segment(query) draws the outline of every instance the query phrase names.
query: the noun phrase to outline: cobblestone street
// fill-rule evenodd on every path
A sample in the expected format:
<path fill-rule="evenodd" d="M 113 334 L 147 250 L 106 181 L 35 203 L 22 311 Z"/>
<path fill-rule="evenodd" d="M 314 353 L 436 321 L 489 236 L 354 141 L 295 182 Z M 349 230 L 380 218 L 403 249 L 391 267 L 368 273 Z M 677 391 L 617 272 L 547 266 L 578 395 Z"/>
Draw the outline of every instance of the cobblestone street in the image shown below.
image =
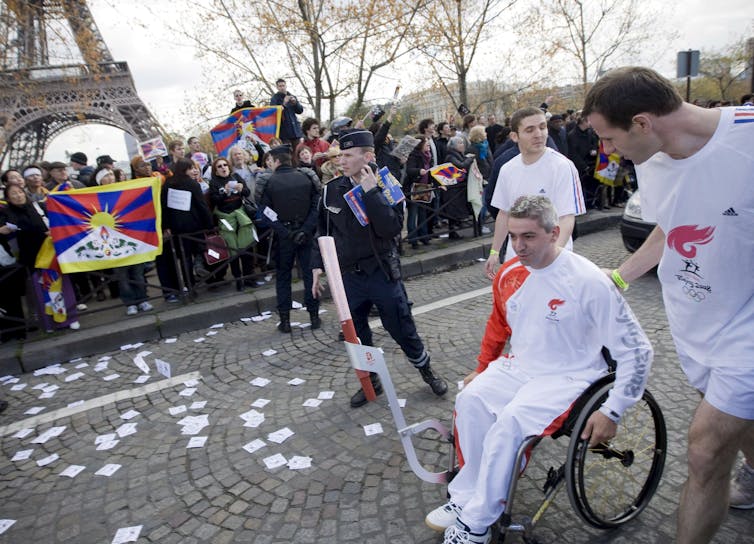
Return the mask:
<path fill-rule="evenodd" d="M 0 385 L 0 396 L 11 404 L 0 420 L 0 518 L 17 521 L 0 536 L 0 543 L 111 543 L 119 528 L 143 525 L 138 542 L 181 543 L 279 542 L 314 543 L 437 543 L 443 540 L 423 524 L 425 513 L 445 501 L 445 487 L 421 482 L 409 468 L 384 396 L 360 409 L 351 409 L 347 401 L 358 385 L 338 336 L 339 326 L 333 305 L 327 302 L 321 330 L 295 327 L 290 335 L 277 332 L 275 316 L 230 322 L 178 336 L 175 342 L 159 341 L 66 363 L 61 374 L 21 375 Z M 686 430 L 699 396 L 688 385 L 678 365 L 656 277 L 651 273 L 633 284 L 626 297 L 656 349 L 649 387 L 663 409 L 668 430 L 668 450 L 664 475 L 654 499 L 640 517 L 614 533 L 592 529 L 577 516 L 563 491 L 538 524 L 537 536 L 545 543 L 665 543 L 673 540 L 679 491 L 686 475 Z M 404 414 L 410 423 L 434 417 L 449 425 L 457 382 L 472 370 L 491 305 L 489 292 L 449 305 L 446 298 L 488 287 L 481 263 L 406 281 L 419 330 L 432 355 L 432 365 L 452 386 L 445 398 L 435 397 L 382 328 L 375 329 L 375 344 L 383 347 L 399 397 L 406 399 Z M 567 440 L 542 442 L 516 498 L 516 511 L 533 515 L 546 468 L 563 462 Z M 614 267 L 627 257 L 616 228 L 578 238 L 574 249 L 604 267 Z M 720 544 L 754 544 L 754 511 L 732 511 L 714 541 Z M 422 464 L 436 472 L 445 469 L 447 445 L 429 434 L 414 441 Z M 143 373 L 137 366 L 142 358 L 151 370 L 146 384 L 134 383 Z M 172 379 L 157 374 L 155 360 L 169 363 Z M 381 422 L 384 432 L 367 436 L 363 426 Z M 292 466 L 266 467 L 277 453 Z M 111 476 L 95 474 L 108 464 L 121 465 Z M 276 444 L 274 433 L 287 428 L 294 434 Z M 308 313 L 293 311 L 291 319 L 308 325 Z M 86 467 L 71 477 L 61 475 L 71 464 Z M 310 468 L 294 468 L 306 458 L 311 458 Z"/>

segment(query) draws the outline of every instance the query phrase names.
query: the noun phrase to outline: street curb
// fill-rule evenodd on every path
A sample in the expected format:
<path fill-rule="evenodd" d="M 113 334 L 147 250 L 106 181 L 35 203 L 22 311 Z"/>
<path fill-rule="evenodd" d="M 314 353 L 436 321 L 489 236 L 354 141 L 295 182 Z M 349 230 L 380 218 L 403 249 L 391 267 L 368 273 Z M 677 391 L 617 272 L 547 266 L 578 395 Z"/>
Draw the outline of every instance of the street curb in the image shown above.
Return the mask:
<path fill-rule="evenodd" d="M 18 344 L 11 343 L 0 346 L 0 371 L 6 374 L 29 372 L 48 365 L 94 354 L 119 350 L 122 345 L 161 339 L 208 327 L 215 323 L 234 321 L 255 315 L 267 310 L 276 312 L 276 297 L 274 284 L 248 292 L 214 298 L 203 293 L 197 301 L 121 321 L 99 325 Z M 409 278 L 445 271 L 486 259 L 490 248 L 492 237 L 487 235 L 482 237 L 450 242 L 445 237 L 435 241 L 429 246 L 424 246 L 415 254 L 404 256 L 401 260 L 403 278 Z M 577 218 L 579 236 L 610 228 L 620 222 L 621 210 L 604 212 L 591 211 L 588 215 Z M 293 283 L 293 299 L 303 301 L 303 282 Z"/>

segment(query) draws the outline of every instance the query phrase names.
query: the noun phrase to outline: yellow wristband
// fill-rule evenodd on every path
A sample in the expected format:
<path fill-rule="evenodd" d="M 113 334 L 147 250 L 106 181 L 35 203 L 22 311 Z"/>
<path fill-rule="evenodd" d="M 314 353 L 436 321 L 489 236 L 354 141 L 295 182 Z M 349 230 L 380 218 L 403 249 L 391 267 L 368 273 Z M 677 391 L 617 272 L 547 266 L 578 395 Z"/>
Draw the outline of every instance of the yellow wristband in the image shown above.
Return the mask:
<path fill-rule="evenodd" d="M 614 269 L 611 274 L 611 278 L 616 286 L 623 291 L 626 291 L 629 287 L 629 283 L 624 280 L 619 273 L 618 269 Z"/>
<path fill-rule="evenodd" d="M 490 256 L 499 255 L 499 251 L 492 249 L 490 249 Z"/>

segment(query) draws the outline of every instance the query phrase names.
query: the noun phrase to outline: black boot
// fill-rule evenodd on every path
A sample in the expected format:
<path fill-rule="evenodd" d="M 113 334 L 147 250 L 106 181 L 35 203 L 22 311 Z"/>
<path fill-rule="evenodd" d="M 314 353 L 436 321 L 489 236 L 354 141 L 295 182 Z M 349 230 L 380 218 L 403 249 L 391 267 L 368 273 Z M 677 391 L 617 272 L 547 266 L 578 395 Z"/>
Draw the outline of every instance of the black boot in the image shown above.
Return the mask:
<path fill-rule="evenodd" d="M 423 380 L 429 385 L 435 395 L 440 396 L 444 395 L 448 389 L 447 383 L 441 378 L 435 374 L 433 372 L 428 361 L 424 366 L 418 368 Z"/>
<path fill-rule="evenodd" d="M 320 320 L 318 309 L 314 310 L 309 311 L 311 327 L 312 330 L 319 329 L 321 326 L 321 318 Z"/>
<path fill-rule="evenodd" d="M 350 404 L 352 408 L 356 408 L 360 407 L 364 405 L 368 402 L 365 395 L 364 391 L 360 388 L 350 399 Z M 375 373 L 370 373 L 370 380 L 373 386 L 374 391 L 377 396 L 383 393 L 383 388 L 380 381 L 379 376 Z"/>
<path fill-rule="evenodd" d="M 243 280 L 239 279 L 237 279 L 235 283 L 236 283 L 236 289 L 238 292 L 242 292 L 244 289 L 244 284 Z"/>
<path fill-rule="evenodd" d="M 280 322 L 277 327 L 279 331 L 286 333 L 291 333 L 290 318 L 290 312 L 280 312 Z"/>

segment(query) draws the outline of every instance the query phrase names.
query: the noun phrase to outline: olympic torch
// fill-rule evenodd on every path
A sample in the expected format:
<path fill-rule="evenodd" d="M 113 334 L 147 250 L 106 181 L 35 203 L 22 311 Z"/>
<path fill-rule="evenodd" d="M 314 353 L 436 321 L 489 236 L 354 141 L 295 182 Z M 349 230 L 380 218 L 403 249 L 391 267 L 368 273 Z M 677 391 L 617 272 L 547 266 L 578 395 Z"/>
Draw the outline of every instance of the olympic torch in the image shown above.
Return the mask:
<path fill-rule="evenodd" d="M 344 287 L 333 237 L 327 236 L 319 236 L 318 242 L 328 280 L 328 284 L 334 301 L 345 341 L 354 344 L 360 343 L 354 327 Z M 356 374 L 359 379 L 367 401 L 374 401 L 376 397 L 368 372 L 356 369 Z"/>

